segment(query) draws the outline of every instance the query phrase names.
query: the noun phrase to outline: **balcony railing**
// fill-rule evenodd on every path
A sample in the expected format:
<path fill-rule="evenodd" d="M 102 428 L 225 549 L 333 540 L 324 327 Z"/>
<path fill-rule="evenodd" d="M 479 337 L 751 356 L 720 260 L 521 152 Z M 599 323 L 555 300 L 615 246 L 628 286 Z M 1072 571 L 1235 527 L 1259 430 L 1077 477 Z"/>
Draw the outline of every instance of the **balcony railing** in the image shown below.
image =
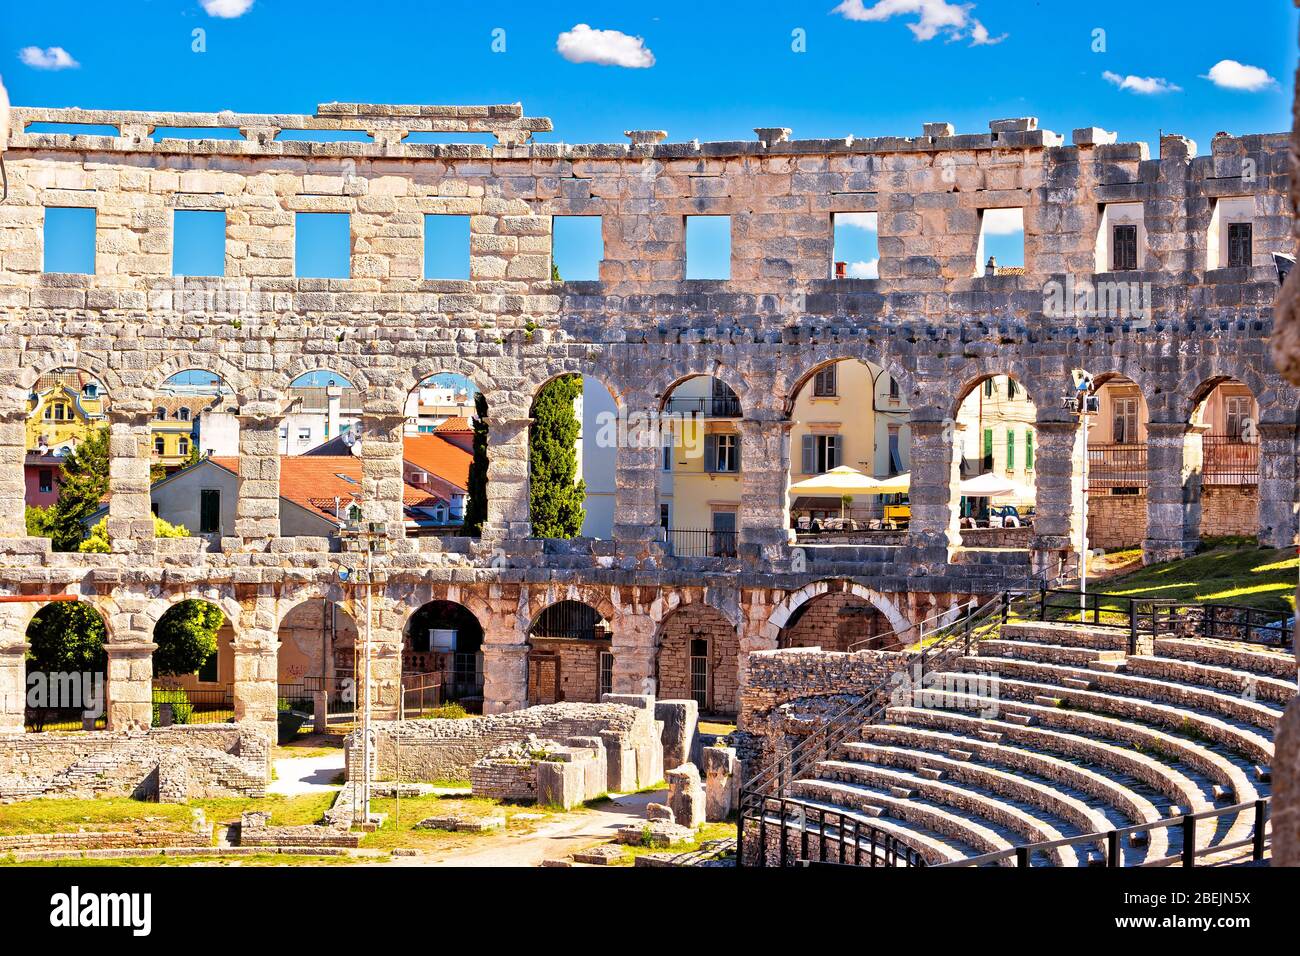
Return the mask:
<path fill-rule="evenodd" d="M 677 557 L 688 558 L 714 557 L 719 558 L 732 558 L 737 557 L 738 531 L 716 531 L 704 529 L 667 529 L 667 542 L 671 554 Z"/>
<path fill-rule="evenodd" d="M 1210 434 L 1202 437 L 1203 460 L 1202 485 L 1253 485 L 1258 483 L 1259 445 L 1234 436 Z"/>
<path fill-rule="evenodd" d="M 723 397 L 675 397 L 668 399 L 664 409 L 665 413 L 681 415 L 694 415 L 709 418 L 739 418 L 742 414 L 740 402 L 737 396 L 727 396 Z"/>
<path fill-rule="evenodd" d="M 1106 494 L 1117 488 L 1145 489 L 1147 485 L 1147 447 L 1145 443 L 1125 443 L 1121 444 L 1088 444 L 1088 476 L 1089 494 Z"/>

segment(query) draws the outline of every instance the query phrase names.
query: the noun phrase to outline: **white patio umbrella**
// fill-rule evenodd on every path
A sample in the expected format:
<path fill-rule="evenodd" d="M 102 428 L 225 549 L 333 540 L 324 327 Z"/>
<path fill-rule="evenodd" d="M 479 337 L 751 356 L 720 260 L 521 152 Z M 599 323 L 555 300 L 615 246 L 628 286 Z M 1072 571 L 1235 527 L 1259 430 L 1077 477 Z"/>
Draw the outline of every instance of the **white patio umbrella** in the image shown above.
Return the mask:
<path fill-rule="evenodd" d="M 959 488 L 961 494 L 968 497 L 1010 497 L 1023 501 L 1035 501 L 1035 493 L 1033 489 L 1019 482 L 990 472 L 961 482 Z"/>
<path fill-rule="evenodd" d="M 910 490 L 910 472 L 876 480 L 876 488 L 870 493 L 879 495 L 892 494 L 907 494 Z"/>
<path fill-rule="evenodd" d="M 867 494 L 876 494 L 880 482 L 849 466 L 840 466 L 824 473 L 790 485 L 789 492 L 800 495 L 837 496 Z"/>

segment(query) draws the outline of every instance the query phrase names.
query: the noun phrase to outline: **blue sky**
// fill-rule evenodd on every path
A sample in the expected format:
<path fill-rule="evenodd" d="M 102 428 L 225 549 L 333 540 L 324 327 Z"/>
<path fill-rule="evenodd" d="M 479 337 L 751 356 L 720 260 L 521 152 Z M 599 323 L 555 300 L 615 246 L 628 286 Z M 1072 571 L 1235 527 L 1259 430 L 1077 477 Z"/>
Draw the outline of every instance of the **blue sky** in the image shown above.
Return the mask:
<path fill-rule="evenodd" d="M 797 137 L 918 135 L 925 121 L 951 121 L 959 132 L 983 132 L 992 118 L 1032 115 L 1057 133 L 1092 124 L 1118 131 L 1121 141 L 1147 140 L 1154 150 L 1161 130 L 1190 136 L 1204 154 L 1215 132 L 1273 132 L 1289 128 L 1290 86 L 1296 59 L 1297 10 L 1283 0 L 1148 2 L 1099 0 L 1086 4 L 1000 0 L 823 0 L 811 3 L 691 4 L 390 2 L 372 0 L 363 8 L 337 0 L 131 0 L 107 5 L 54 0 L 18 5 L 11 0 L 0 27 L 0 71 L 14 104 L 207 111 L 311 112 L 318 102 L 487 103 L 522 101 L 528 114 L 551 116 L 556 128 L 539 140 L 622 143 L 624 129 L 667 129 L 670 140 L 752 139 L 755 126 L 789 126 Z M 564 279 L 592 278 L 591 237 L 575 240 L 575 259 L 556 258 Z M 835 252 L 845 263 L 868 262 L 874 237 L 857 227 L 840 231 L 848 245 Z M 442 262 L 437 241 L 430 244 L 433 273 L 459 269 L 459 249 Z M 989 241 L 1002 264 L 1015 264 L 1015 242 Z"/>

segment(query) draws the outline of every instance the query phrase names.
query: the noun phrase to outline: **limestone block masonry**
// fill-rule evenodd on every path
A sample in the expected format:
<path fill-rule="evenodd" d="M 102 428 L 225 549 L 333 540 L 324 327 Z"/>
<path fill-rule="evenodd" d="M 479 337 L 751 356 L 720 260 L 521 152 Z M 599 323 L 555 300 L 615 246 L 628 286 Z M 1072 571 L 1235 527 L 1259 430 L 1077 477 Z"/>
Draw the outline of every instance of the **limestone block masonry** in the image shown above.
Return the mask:
<path fill-rule="evenodd" d="M 1297 392 L 1266 361 L 1278 280 L 1270 253 L 1292 249 L 1287 135 L 1217 136 L 1203 157 L 1187 139 L 1166 134 L 1155 149 L 1080 129 L 1070 141 L 1027 118 L 992 123 L 988 133 L 956 134 L 940 123 L 913 137 L 802 139 L 767 134 L 750 142 L 660 141 L 575 145 L 529 141 L 552 124 L 513 106 L 403 106 L 333 103 L 304 116 L 14 108 L 6 158 L 10 196 L 0 207 L 0 593 L 70 593 L 93 603 L 108 623 L 110 728 L 148 725 L 153 624 L 174 601 L 200 596 L 221 606 L 234 628 L 236 719 L 268 730 L 275 719 L 279 620 L 304 599 L 340 600 L 355 621 L 369 607 L 381 715 L 396 716 L 403 625 L 428 600 L 458 600 L 482 623 L 486 710 L 515 711 L 529 702 L 527 625 L 549 602 L 584 599 L 612 622 L 612 692 L 653 694 L 661 629 L 688 604 L 713 609 L 734 629 L 734 664 L 715 661 L 711 702 L 734 711 L 750 653 L 774 648 L 800 604 L 833 589 L 857 594 L 898 629 L 1068 562 L 1074 524 L 1071 461 L 1075 427 L 1058 401 L 1071 368 L 1130 378 L 1146 398 L 1152 435 L 1144 549 L 1151 560 L 1181 555 L 1196 542 L 1201 512 L 1189 416 L 1206 391 L 1229 377 L 1247 384 L 1258 401 L 1263 432 L 1258 534 L 1269 545 L 1295 542 Z M 625 416 L 655 414 L 676 382 L 700 373 L 721 377 L 739 397 L 745 458 L 737 558 L 674 558 L 659 529 L 657 455 L 633 434 L 617 450 L 614 540 L 539 541 L 529 538 L 527 439 L 531 402 L 542 384 L 564 372 L 600 379 Z M 364 556 L 329 539 L 279 536 L 277 436 L 295 377 L 320 368 L 347 378 L 361 392 L 363 433 L 391 438 L 410 388 L 438 371 L 471 376 L 489 405 L 488 516 L 481 539 L 404 538 L 391 439 L 363 443 L 363 514 L 386 523 L 391 545 L 366 573 Z M 788 436 L 795 395 L 821 365 L 841 359 L 865 359 L 888 371 L 911 413 L 912 523 L 900 546 L 797 552 L 788 544 Z M 63 554 L 24 534 L 22 464 L 27 397 L 40 375 L 67 366 L 96 375 L 110 397 L 112 554 Z M 240 488 L 233 525 L 220 537 L 154 540 L 149 516 L 147 418 L 154 394 L 169 376 L 192 368 L 216 373 L 233 389 L 240 422 Z M 1027 551 L 964 549 L 956 524 L 951 425 L 964 392 L 990 374 L 1013 374 L 1037 407 L 1038 520 Z M 293 256 L 296 213 L 347 213 L 352 264 L 347 279 L 299 278 Z M 44 210 L 69 206 L 95 209 L 94 275 L 43 272 Z M 206 209 L 226 216 L 223 276 L 173 277 L 173 214 Z M 597 282 L 551 282 L 552 216 L 600 215 L 604 244 Z M 1106 203 L 1141 204 L 1147 244 L 1140 272 L 1098 273 L 1095 249 Z M 685 216 L 729 215 L 733 237 L 730 280 L 685 280 Z M 833 280 L 833 215 L 877 214 L 879 279 Z M 1025 273 L 977 276 L 982 210 L 1024 209 Z M 22 644 L 35 603 L 0 611 L 0 730 L 22 728 Z M 424 279 L 423 216 L 469 216 L 469 279 Z M 1217 201 L 1253 199 L 1253 263 L 1208 270 L 1207 243 Z M 495 146 L 406 143 L 410 132 L 492 133 Z M 1062 289 L 1136 289 L 1141 309 L 1061 296 Z M 366 131 L 365 142 L 279 141 L 286 129 Z M 240 138 L 154 138 L 155 128 L 237 128 Z M 31 131 L 35 123 L 110 126 L 111 135 Z M 680 668 L 672 664 L 672 695 L 685 696 Z"/>

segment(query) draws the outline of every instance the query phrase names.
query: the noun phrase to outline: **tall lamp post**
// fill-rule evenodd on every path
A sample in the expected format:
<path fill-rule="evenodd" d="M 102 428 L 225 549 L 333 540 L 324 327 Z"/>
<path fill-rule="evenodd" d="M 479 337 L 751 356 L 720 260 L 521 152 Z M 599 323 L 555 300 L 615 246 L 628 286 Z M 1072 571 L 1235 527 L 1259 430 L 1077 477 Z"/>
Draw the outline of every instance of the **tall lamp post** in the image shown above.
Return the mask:
<path fill-rule="evenodd" d="M 1088 537 L 1087 533 L 1089 464 L 1088 437 L 1091 417 L 1099 412 L 1099 401 L 1091 375 L 1085 370 L 1077 369 L 1072 372 L 1072 387 L 1062 398 L 1063 406 L 1080 422 L 1082 429 L 1082 478 L 1080 490 L 1078 555 L 1079 553 L 1079 581 L 1081 609 L 1081 618 L 1086 615 L 1087 585 Z"/>
<path fill-rule="evenodd" d="M 373 775 L 374 744 L 372 715 L 373 703 L 372 664 L 373 653 L 372 638 L 373 555 L 387 551 L 388 541 L 386 522 L 373 522 L 351 524 L 342 529 L 343 537 L 356 542 L 357 548 L 366 551 L 365 578 L 364 626 L 362 634 L 362 657 L 360 678 L 361 728 L 361 764 L 358 794 L 354 791 L 353 825 L 365 825 L 371 822 L 370 810 Z M 340 578 L 346 582 L 346 570 L 340 568 Z M 356 589 L 354 588 L 354 608 L 356 604 Z"/>

